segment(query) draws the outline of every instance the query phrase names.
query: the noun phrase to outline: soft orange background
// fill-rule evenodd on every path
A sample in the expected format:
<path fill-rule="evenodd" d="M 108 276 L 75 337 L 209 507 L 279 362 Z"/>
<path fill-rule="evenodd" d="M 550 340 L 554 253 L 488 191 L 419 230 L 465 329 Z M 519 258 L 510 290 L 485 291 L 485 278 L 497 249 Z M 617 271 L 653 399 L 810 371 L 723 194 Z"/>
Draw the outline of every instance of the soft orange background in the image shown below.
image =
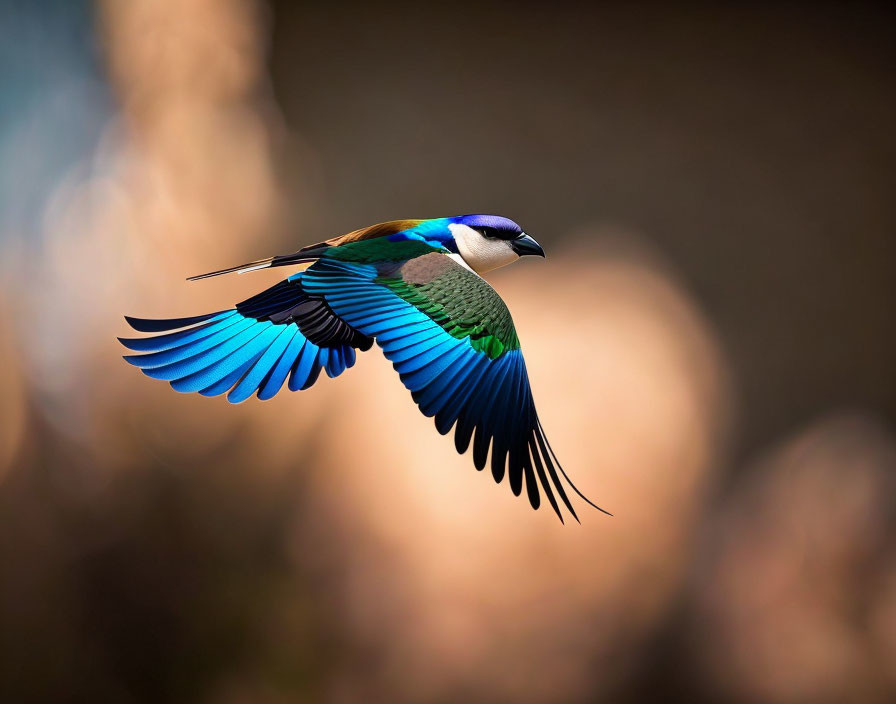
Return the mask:
<path fill-rule="evenodd" d="M 504 6 L 311 8 L 282 3 L 133 0 L 11 8 L 2 33 L 11 61 L 1 145 L 4 213 L 0 218 L 0 699 L 7 701 L 395 702 L 887 701 L 896 694 L 896 462 L 893 304 L 894 66 L 878 10 L 653 8 Z M 261 404 L 179 395 L 120 361 L 124 314 L 163 318 L 222 309 L 279 280 L 281 271 L 186 284 L 184 277 L 298 247 L 382 219 L 445 215 L 493 210 L 518 219 L 548 250 L 548 260 L 526 261 L 488 276 L 514 313 L 539 407 L 552 444 L 579 487 L 615 517 L 581 509 L 582 525 L 562 525 L 471 467 L 416 409 L 386 360 L 371 350 L 343 377 Z"/>

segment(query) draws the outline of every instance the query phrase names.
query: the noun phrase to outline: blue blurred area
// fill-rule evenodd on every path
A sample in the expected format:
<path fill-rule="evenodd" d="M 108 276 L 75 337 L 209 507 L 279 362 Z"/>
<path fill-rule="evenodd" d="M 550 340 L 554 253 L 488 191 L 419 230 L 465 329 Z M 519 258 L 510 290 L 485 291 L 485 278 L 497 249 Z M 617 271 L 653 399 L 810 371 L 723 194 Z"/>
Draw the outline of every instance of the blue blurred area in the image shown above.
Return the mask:
<path fill-rule="evenodd" d="M 16 2 L 8 0 L 0 4 L 0 103 L 0 240 L 20 236 L 36 246 L 40 245 L 40 221 L 44 205 L 55 186 L 72 168 L 90 157 L 112 112 L 112 99 L 104 79 L 93 6 L 82 0 L 51 0 L 44 2 Z"/>

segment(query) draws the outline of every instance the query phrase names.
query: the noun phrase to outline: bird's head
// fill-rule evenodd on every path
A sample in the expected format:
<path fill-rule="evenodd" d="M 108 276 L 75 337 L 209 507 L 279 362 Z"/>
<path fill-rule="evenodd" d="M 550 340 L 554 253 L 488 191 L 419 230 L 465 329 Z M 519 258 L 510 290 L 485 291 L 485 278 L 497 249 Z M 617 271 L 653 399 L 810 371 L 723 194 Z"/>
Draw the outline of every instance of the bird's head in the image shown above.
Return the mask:
<path fill-rule="evenodd" d="M 507 218 L 494 215 L 473 214 L 449 218 L 448 226 L 458 253 L 471 268 L 480 274 L 500 267 L 510 263 L 525 255 L 534 255 L 545 256 L 543 249 L 533 238 L 526 234 L 518 224 Z"/>

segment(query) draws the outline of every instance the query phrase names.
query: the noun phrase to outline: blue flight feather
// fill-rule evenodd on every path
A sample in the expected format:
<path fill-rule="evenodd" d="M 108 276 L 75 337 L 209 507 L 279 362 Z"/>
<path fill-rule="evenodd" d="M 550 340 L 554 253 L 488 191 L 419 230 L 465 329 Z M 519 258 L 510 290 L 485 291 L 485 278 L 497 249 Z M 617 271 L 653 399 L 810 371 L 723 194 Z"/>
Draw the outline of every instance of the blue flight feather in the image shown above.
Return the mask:
<path fill-rule="evenodd" d="M 222 378 L 206 387 L 198 391 L 199 394 L 208 397 L 220 395 L 228 391 L 250 368 L 254 362 L 254 359 L 249 359 L 245 363 Z M 174 389 L 185 393 L 192 390 L 178 388 L 177 382 L 172 382 L 171 385 Z"/>
<path fill-rule="evenodd" d="M 179 391 L 186 392 L 196 392 L 226 377 L 239 368 L 248 360 L 255 360 L 260 357 L 278 330 L 272 326 L 267 326 L 249 341 L 233 349 L 230 354 L 195 372 L 172 381 L 172 387 Z"/>
<path fill-rule="evenodd" d="M 419 363 L 426 364 L 428 358 L 433 358 L 449 347 L 453 347 L 456 341 L 443 334 L 426 340 L 415 345 L 406 347 L 396 350 L 390 350 L 387 357 L 395 366 L 396 370 L 402 373 L 414 370 L 412 364 L 415 359 L 423 357 Z"/>
<path fill-rule="evenodd" d="M 254 324 L 252 320 L 245 319 L 234 325 L 227 325 L 225 328 L 200 339 L 191 341 L 181 345 L 164 350 L 141 355 L 130 355 L 123 357 L 126 361 L 140 368 L 146 369 L 167 366 L 187 359 L 209 350 L 221 343 L 233 337 Z"/>
<path fill-rule="evenodd" d="M 223 359 L 255 338 L 261 331 L 254 324 L 211 349 L 197 354 L 183 360 L 160 367 L 144 369 L 144 374 L 153 378 L 170 381 L 186 377 L 201 371 Z"/>
<path fill-rule="evenodd" d="M 292 391 L 297 391 L 306 387 L 308 381 L 313 373 L 314 367 L 317 359 L 318 347 L 312 343 L 307 341 L 300 354 L 294 363 L 289 381 L 288 388 Z"/>
<path fill-rule="evenodd" d="M 431 330 L 440 327 L 428 318 L 422 318 L 416 322 L 401 328 L 396 328 L 378 333 L 376 337 L 378 344 L 386 349 L 389 343 L 408 335 L 427 330 Z"/>
<path fill-rule="evenodd" d="M 293 333 L 288 327 L 282 327 L 276 337 L 265 350 L 254 365 L 231 391 L 228 395 L 228 400 L 232 403 L 238 403 L 247 399 L 257 390 L 290 342 Z"/>
<path fill-rule="evenodd" d="M 235 311 L 231 311 L 227 314 L 223 314 L 219 317 L 211 319 L 203 324 L 181 331 L 144 338 L 117 338 L 126 347 L 135 351 L 154 352 L 181 346 L 195 340 L 201 339 L 213 333 L 236 323 L 240 318 Z"/>
<path fill-rule="evenodd" d="M 303 346 L 306 342 L 305 337 L 294 329 L 292 339 L 273 368 L 269 376 L 259 389 L 258 398 L 262 400 L 268 400 L 279 392 Z"/>
<path fill-rule="evenodd" d="M 395 368 L 399 373 L 408 375 L 421 369 L 432 366 L 444 355 L 450 352 L 456 352 L 455 357 L 461 353 L 466 342 L 446 335 L 444 339 L 433 345 L 421 349 L 415 354 L 408 355 L 406 351 L 398 352 L 392 360 Z"/>

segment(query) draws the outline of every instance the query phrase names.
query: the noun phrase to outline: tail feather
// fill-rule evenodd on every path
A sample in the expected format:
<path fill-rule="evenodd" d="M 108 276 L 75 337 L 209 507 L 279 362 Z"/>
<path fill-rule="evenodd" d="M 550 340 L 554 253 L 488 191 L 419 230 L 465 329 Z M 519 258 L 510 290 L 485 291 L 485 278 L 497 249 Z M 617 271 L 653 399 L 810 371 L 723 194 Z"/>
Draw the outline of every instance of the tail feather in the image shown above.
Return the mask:
<path fill-rule="evenodd" d="M 188 277 L 189 282 L 231 273 L 236 273 L 240 274 L 262 269 L 314 262 L 326 251 L 332 247 L 359 241 L 391 235 L 413 228 L 421 224 L 424 220 L 415 219 L 413 220 L 399 220 L 386 222 L 367 227 L 311 245 L 307 246 L 292 254 L 271 257 L 220 270 L 194 276 Z"/>
<path fill-rule="evenodd" d="M 242 274 L 262 269 L 308 263 L 315 261 L 319 256 L 318 251 L 309 251 L 309 247 L 293 254 L 275 256 L 220 270 L 193 276 L 187 278 L 188 281 L 194 281 L 231 273 Z"/>
<path fill-rule="evenodd" d="M 194 281 L 226 274 L 231 273 L 238 273 L 240 274 L 256 270 L 271 267 L 275 257 L 269 257 L 267 258 L 224 269 L 193 276 L 187 278 L 188 281 Z"/>

